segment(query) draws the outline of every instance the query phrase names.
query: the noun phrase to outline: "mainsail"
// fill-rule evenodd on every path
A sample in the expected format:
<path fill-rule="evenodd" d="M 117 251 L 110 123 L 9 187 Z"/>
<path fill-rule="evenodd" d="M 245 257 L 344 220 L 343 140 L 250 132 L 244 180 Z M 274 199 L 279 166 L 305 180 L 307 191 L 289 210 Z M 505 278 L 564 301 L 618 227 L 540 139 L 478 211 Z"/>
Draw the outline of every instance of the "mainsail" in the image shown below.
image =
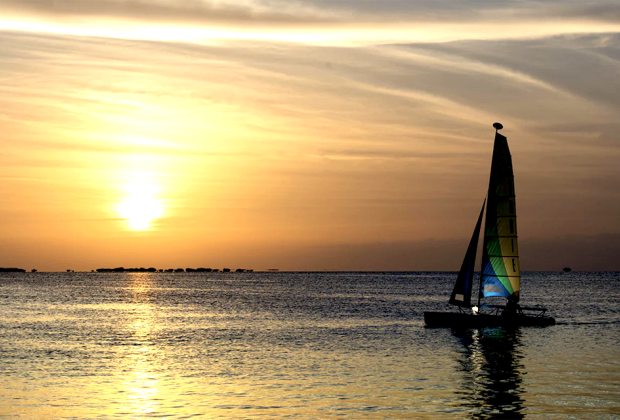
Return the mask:
<path fill-rule="evenodd" d="M 484 201 L 481 211 L 471 239 L 453 290 L 449 302 L 451 304 L 463 307 L 471 307 L 471 295 L 478 242 L 483 214 L 486 200 Z"/>
<path fill-rule="evenodd" d="M 480 293 L 486 297 L 493 296 L 501 296 L 518 301 L 520 286 L 520 273 L 518 253 L 514 180 L 511 156 L 506 137 L 496 132 L 494 145 L 488 194 L 483 247 Z"/>

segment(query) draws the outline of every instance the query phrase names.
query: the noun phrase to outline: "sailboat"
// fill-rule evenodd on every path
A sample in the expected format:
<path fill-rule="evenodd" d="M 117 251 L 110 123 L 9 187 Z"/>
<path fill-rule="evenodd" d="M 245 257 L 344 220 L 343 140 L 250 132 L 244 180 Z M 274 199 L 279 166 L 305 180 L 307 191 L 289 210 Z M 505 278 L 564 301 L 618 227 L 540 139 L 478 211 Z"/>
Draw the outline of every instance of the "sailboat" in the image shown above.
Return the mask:
<path fill-rule="evenodd" d="M 499 122 L 492 125 L 496 129 L 488 193 L 484 201 L 452 293 L 448 302 L 458 307 L 458 311 L 448 312 L 424 312 L 425 324 L 430 327 L 459 327 L 470 328 L 504 326 L 546 326 L 555 324 L 555 320 L 546 314 L 546 308 L 520 306 L 519 301 L 521 277 L 520 272 L 517 237 L 514 179 L 511 156 L 506 137 L 498 132 L 504 127 Z M 477 248 L 485 207 L 486 211 L 483 245 L 483 251 L 477 300 L 472 303 L 472 294 Z M 482 304 L 482 299 L 489 297 L 506 297 L 506 305 Z"/>

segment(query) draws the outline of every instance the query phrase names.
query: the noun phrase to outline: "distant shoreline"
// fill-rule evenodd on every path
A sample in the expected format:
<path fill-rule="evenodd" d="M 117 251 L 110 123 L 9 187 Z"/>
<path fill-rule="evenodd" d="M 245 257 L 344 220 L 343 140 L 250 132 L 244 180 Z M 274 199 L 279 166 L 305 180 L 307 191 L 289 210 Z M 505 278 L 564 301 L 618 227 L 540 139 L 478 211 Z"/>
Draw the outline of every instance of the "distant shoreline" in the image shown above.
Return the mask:
<path fill-rule="evenodd" d="M 110 273 L 164 273 L 168 274 L 173 273 L 272 273 L 440 273 L 457 272 L 457 270 L 334 270 L 290 270 L 268 269 L 259 270 L 249 269 L 233 269 L 225 268 L 221 269 L 213 268 L 178 268 L 158 269 L 153 267 L 147 268 L 142 267 L 138 268 L 126 268 L 122 267 L 112 268 L 100 268 L 91 270 L 77 271 L 69 269 L 62 271 L 38 271 L 37 269 L 27 270 L 22 268 L 8 267 L 0 267 L 0 273 L 91 273 L 95 274 L 99 273 L 103 274 Z M 567 272 L 562 269 L 556 270 L 528 270 L 523 272 L 557 272 L 561 274 L 569 274 L 572 272 L 616 272 L 619 270 L 572 270 Z"/>
<path fill-rule="evenodd" d="M 136 272 L 141 273 L 170 273 L 174 272 L 179 273 L 189 273 L 198 272 L 202 273 L 207 272 L 234 272 L 238 273 L 253 272 L 253 269 L 240 268 L 233 270 L 229 268 L 222 268 L 221 270 L 217 268 L 206 268 L 202 267 L 196 268 L 177 268 L 159 269 L 152 267 L 146 268 L 142 267 L 138 268 L 130 268 L 119 267 L 115 268 L 99 268 L 95 270 L 91 270 L 91 272 L 106 273 L 121 273 L 125 272 L 134 273 Z"/>

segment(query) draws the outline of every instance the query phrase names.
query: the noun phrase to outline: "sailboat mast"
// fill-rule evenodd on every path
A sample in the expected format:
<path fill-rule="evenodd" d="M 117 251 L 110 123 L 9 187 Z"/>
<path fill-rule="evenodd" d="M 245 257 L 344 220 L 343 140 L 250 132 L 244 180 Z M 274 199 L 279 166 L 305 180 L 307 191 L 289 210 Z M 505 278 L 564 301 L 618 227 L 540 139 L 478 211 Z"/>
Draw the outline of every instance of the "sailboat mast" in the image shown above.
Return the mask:
<path fill-rule="evenodd" d="M 482 288 L 482 284 L 483 280 L 482 281 L 483 275 L 483 266 L 482 268 L 483 261 L 481 261 L 481 267 L 479 279 L 478 294 L 477 303 L 476 307 L 480 308 L 482 296 L 483 296 Z M 485 205 L 488 199 L 488 193 L 486 198 L 485 196 Z M 485 220 L 485 225 L 484 229 L 486 229 L 486 222 Z M 484 240 L 483 238 L 483 248 L 484 246 Z M 484 211 L 484 207 L 483 205 L 483 209 Z M 482 218 L 482 213 L 481 216 Z"/>

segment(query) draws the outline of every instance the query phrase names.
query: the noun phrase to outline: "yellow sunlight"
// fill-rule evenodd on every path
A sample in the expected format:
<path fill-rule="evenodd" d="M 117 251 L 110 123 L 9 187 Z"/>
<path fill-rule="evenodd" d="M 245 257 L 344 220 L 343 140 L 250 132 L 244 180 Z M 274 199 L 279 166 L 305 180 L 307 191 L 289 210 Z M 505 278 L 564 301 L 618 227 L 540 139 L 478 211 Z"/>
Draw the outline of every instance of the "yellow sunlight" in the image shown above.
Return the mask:
<path fill-rule="evenodd" d="M 156 197 L 157 188 L 152 184 L 142 181 L 138 181 L 125 185 L 126 196 L 119 204 L 117 209 L 120 217 L 125 220 L 129 229 L 138 231 L 149 230 L 153 221 L 163 216 L 163 204 L 161 200 Z"/>

